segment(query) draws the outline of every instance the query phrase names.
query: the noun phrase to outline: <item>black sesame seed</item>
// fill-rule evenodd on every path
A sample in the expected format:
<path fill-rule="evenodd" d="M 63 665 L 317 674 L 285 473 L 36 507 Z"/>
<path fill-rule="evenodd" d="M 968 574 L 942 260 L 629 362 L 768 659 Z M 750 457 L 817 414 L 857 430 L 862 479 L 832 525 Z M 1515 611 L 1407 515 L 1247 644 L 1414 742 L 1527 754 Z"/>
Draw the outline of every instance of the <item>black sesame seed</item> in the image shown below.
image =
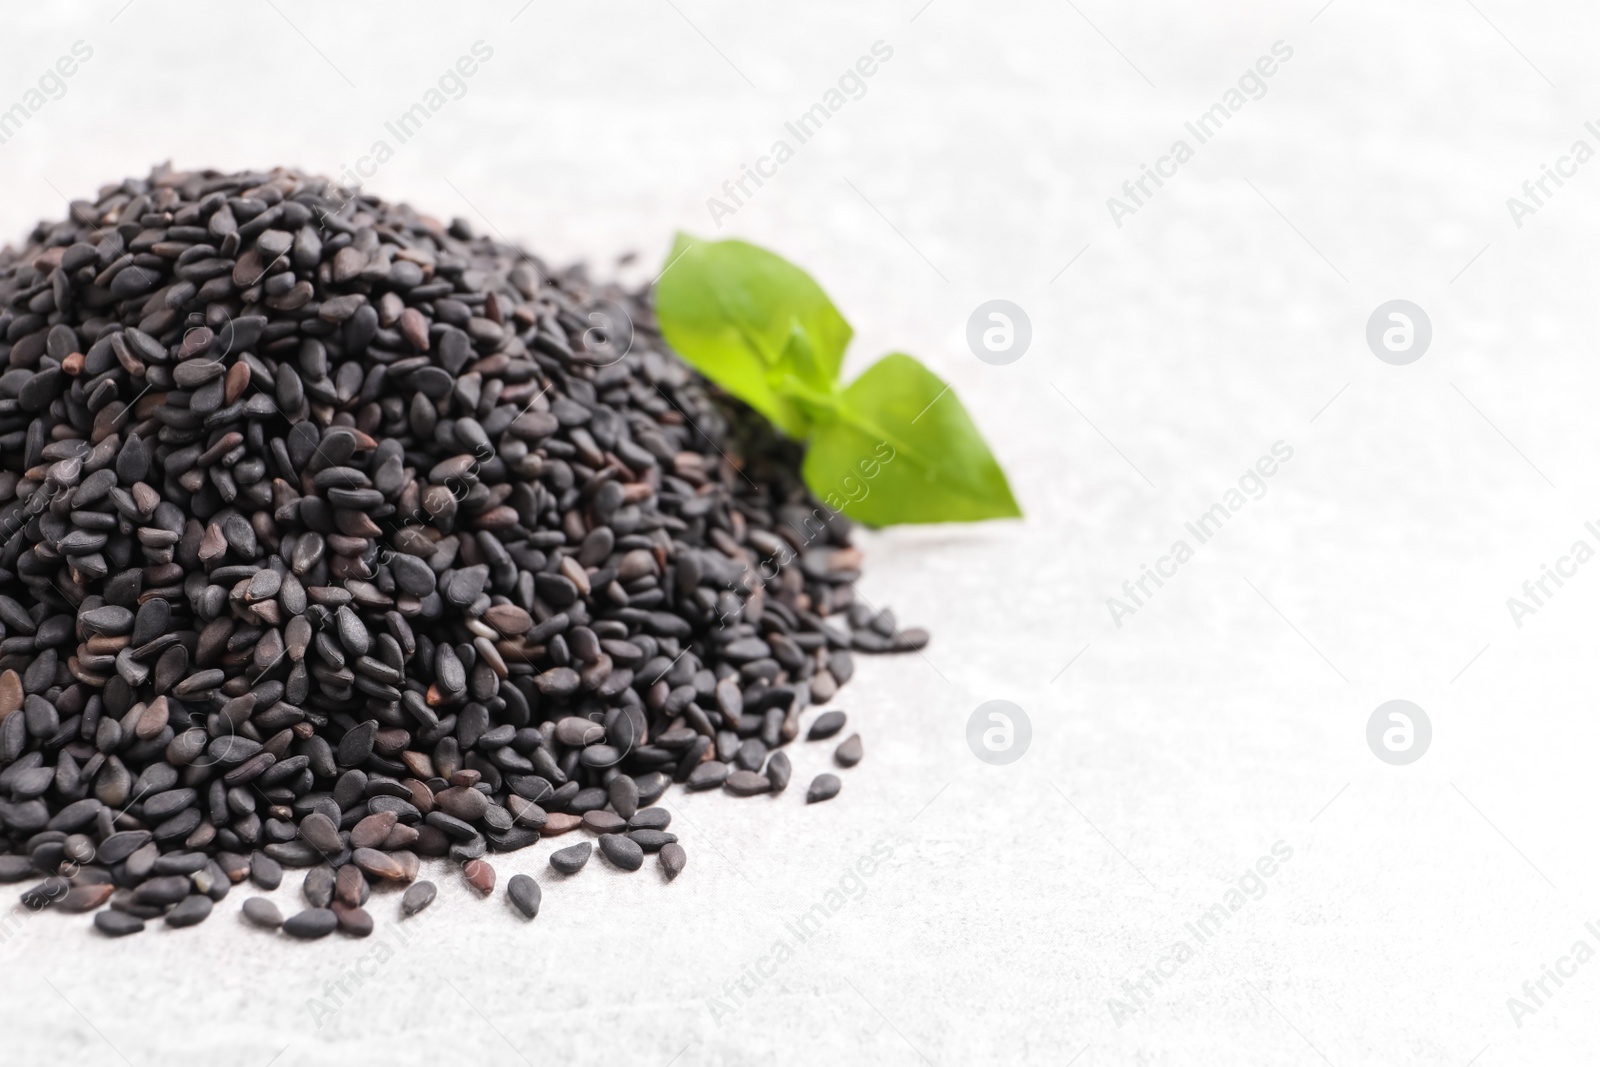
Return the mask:
<path fill-rule="evenodd" d="M 815 803 L 831 799 L 838 794 L 841 788 L 841 783 L 839 778 L 833 774 L 825 773 L 817 776 L 812 782 L 807 791 L 807 803 Z"/>
<path fill-rule="evenodd" d="M 509 900 L 524 917 L 531 919 L 537 916 L 541 901 L 541 891 L 536 881 L 526 874 L 516 874 L 508 881 L 506 890 Z"/>
<path fill-rule="evenodd" d="M 578 844 L 557 850 L 550 854 L 549 865 L 563 874 L 574 874 L 587 863 L 592 851 L 592 845 L 586 841 Z"/>

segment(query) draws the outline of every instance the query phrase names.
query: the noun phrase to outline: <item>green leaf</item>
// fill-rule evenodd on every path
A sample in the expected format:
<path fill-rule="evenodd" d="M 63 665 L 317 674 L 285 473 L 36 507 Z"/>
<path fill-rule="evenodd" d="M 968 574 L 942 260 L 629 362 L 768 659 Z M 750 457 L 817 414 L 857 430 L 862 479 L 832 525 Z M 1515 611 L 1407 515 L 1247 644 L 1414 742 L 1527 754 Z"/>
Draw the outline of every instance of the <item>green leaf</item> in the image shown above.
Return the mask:
<path fill-rule="evenodd" d="M 817 409 L 830 407 L 838 386 L 839 370 L 852 330 L 817 283 L 803 270 L 774 254 L 741 241 L 706 242 L 680 233 L 656 289 L 656 313 L 667 343 L 710 379 L 760 412 L 791 438 L 804 439 Z"/>
<path fill-rule="evenodd" d="M 815 425 L 802 469 L 807 485 L 824 504 L 870 525 L 967 521 L 1021 516 L 1004 473 L 957 397 L 947 384 L 911 356 L 888 354 L 845 389 L 833 418 Z"/>
<path fill-rule="evenodd" d="M 809 441 L 802 473 L 822 503 L 872 525 L 978 520 L 1021 515 L 1003 472 L 961 404 L 943 381 L 908 355 L 888 355 L 843 391 L 837 379 L 852 330 L 814 279 L 779 256 L 740 241 L 705 242 L 680 233 L 656 289 L 656 312 L 666 342 L 708 378 L 767 417 L 784 434 Z"/>

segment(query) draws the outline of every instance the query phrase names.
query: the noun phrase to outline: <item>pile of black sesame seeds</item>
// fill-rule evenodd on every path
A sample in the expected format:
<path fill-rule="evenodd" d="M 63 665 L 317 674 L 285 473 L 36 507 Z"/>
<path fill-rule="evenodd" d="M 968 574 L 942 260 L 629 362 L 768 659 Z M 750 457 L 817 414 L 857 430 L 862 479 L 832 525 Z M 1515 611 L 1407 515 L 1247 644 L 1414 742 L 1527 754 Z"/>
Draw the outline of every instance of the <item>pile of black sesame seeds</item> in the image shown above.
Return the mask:
<path fill-rule="evenodd" d="M 448 857 L 479 893 L 495 889 L 488 856 L 565 834 L 594 835 L 608 864 L 637 871 L 651 852 L 669 880 L 686 861 L 659 800 L 673 782 L 747 797 L 783 794 L 803 710 L 828 701 L 853 673 L 852 651 L 913 651 L 928 640 L 855 596 L 860 560 L 845 520 L 819 505 L 798 481 L 798 452 L 663 347 L 645 293 L 591 283 L 581 267 L 562 271 L 470 231 L 291 170 L 231 174 L 163 169 L 106 188 L 0 255 L 0 881 L 28 882 L 23 907 L 88 912 L 105 935 L 202 922 L 235 883 L 277 888 L 285 867 L 305 868 L 306 909 L 287 919 L 264 897 L 244 902 L 246 919 L 302 937 L 371 932 L 370 891 L 404 887 L 393 913 L 411 915 L 434 899 L 423 858 Z M 552 851 L 549 877 L 573 877 L 592 852 L 588 839 Z M 538 914 L 539 882 L 519 873 L 504 894 L 521 916 Z M 845 717 L 826 711 L 806 731 L 815 740 L 838 734 Z M 840 781 L 827 773 L 812 783 L 806 800 L 831 799 Z M 859 734 L 834 753 L 844 768 L 862 758 Z"/>

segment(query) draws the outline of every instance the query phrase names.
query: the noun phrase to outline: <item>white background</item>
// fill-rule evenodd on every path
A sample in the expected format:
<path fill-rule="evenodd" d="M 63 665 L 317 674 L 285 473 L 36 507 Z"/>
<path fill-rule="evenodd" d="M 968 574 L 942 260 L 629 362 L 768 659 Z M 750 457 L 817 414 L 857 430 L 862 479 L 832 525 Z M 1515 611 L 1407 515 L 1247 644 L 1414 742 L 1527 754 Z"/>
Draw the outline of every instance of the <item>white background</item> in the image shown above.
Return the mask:
<path fill-rule="evenodd" d="M 0 236 L 13 239 L 75 197 L 169 158 L 182 167 L 299 166 L 338 173 L 481 38 L 494 56 L 366 188 L 516 239 L 556 262 L 640 253 L 635 280 L 652 276 L 675 230 L 744 237 L 780 251 L 818 277 L 856 327 L 852 373 L 891 349 L 913 352 L 953 383 L 1010 474 L 1027 521 L 873 534 L 861 592 L 936 635 L 924 655 L 866 660 L 840 699 L 868 750 L 835 802 L 807 809 L 799 795 L 829 748 L 798 745 L 796 785 L 781 799 L 670 795 L 690 866 L 668 887 L 653 867 L 625 876 L 598 860 L 565 884 L 546 879 L 548 844 L 494 862 L 546 881 L 544 912 L 527 926 L 440 871 L 441 897 L 404 950 L 377 967 L 372 953 L 399 930 L 394 896 L 374 899 L 375 938 L 298 944 L 242 926 L 238 887 L 203 927 L 110 941 L 86 932 L 88 917 L 36 917 L 0 946 L 0 1033 L 6 1062 L 314 1064 L 365 1062 L 1316 1064 L 1560 1064 L 1595 1060 L 1600 961 L 1589 962 L 1519 1027 L 1506 1003 L 1600 921 L 1600 858 L 1594 845 L 1595 656 L 1600 565 L 1587 566 L 1519 629 L 1505 603 L 1597 520 L 1594 260 L 1600 163 L 1582 169 L 1518 229 L 1505 203 L 1600 117 L 1592 6 L 1467 0 L 1258 3 L 811 3 L 780 12 L 706 0 L 408 5 L 106 2 L 13 7 L 0 40 L 0 107 L 8 106 L 80 38 L 95 55 L 0 153 Z M 1120 628 L 1105 603 L 1280 439 L 1295 453 L 1254 502 Z M 1118 228 L 1105 203 L 1281 39 L 1294 55 L 1164 189 Z M 705 204 L 880 39 L 894 57 L 720 230 Z M 1120 1027 L 1108 1006 L 1279 840 L 1294 851 L 1265 888 Z M 787 928 L 880 841 L 893 858 L 769 979 L 747 979 Z M 1019 763 L 992 768 L 968 751 L 964 725 L 977 704 L 1000 697 L 1027 709 L 1035 736 Z M 1034 343 L 1012 366 L 979 363 L 963 340 L 970 311 L 997 296 L 1027 309 Z M 1435 337 L 1419 363 L 1390 367 L 1365 347 L 1367 316 L 1395 297 L 1425 308 Z M 1425 708 L 1435 737 L 1419 763 L 1392 768 L 1367 749 L 1367 717 L 1395 697 Z M 356 966 L 373 974 L 326 1020 L 310 1004 Z"/>

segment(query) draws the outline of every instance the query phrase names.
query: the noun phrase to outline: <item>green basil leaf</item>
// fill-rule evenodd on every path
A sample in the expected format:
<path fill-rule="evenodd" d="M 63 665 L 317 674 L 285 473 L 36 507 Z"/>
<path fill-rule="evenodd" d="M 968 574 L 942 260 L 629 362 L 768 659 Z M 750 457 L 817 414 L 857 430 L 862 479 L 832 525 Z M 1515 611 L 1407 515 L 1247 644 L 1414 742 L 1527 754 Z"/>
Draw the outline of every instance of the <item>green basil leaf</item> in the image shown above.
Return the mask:
<path fill-rule="evenodd" d="M 1004 473 L 957 397 L 947 384 L 910 355 L 890 354 L 868 369 L 845 390 L 831 421 L 825 418 L 814 427 L 802 469 L 807 484 L 823 504 L 870 525 L 967 521 L 1021 516 Z"/>
<path fill-rule="evenodd" d="M 755 408 L 793 439 L 806 437 L 816 405 L 796 397 L 831 399 L 837 388 L 839 370 L 852 330 L 817 283 L 801 269 L 774 254 L 741 241 L 708 242 L 679 233 L 666 268 L 656 286 L 656 314 L 667 343 L 712 381 Z"/>

